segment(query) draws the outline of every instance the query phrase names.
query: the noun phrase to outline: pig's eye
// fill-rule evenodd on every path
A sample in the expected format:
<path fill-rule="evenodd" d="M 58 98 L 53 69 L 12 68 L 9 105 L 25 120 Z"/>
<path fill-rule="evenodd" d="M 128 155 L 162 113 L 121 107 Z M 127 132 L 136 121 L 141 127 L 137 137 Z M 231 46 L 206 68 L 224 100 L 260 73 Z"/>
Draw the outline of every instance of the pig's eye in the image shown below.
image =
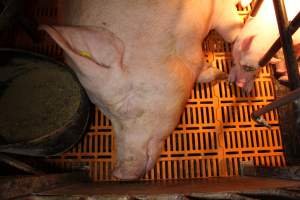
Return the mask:
<path fill-rule="evenodd" d="M 242 69 L 247 72 L 252 72 L 257 70 L 257 68 L 252 66 L 244 65 L 242 65 Z"/>

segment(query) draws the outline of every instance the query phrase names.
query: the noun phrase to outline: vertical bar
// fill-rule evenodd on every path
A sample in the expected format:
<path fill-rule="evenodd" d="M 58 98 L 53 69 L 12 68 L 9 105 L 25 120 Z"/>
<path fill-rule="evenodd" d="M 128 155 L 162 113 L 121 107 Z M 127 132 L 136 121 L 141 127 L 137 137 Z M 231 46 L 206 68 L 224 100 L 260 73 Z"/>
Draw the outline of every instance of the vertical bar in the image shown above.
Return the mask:
<path fill-rule="evenodd" d="M 295 54 L 293 48 L 293 43 L 291 35 L 288 30 L 288 25 L 289 25 L 286 11 L 285 7 L 284 0 L 273 0 L 274 7 L 277 20 L 278 27 L 280 35 L 280 38 L 283 49 L 284 56 L 285 58 L 285 62 L 287 66 L 287 70 L 291 89 L 293 90 L 299 87 L 300 87 L 300 82 L 299 71 L 297 66 L 297 62 L 295 56 Z"/>
<path fill-rule="evenodd" d="M 273 0 L 274 7 L 277 20 L 277 22 L 279 30 L 281 42 L 285 59 L 285 64 L 286 62 L 288 75 L 291 90 L 294 90 L 300 87 L 300 79 L 299 72 L 295 55 L 293 48 L 292 37 L 288 28 L 288 21 L 285 7 L 284 2 L 284 0 Z M 297 100 L 293 102 L 295 121 L 295 128 L 296 132 L 294 133 L 299 133 L 300 131 L 300 100 Z M 297 147 L 299 145 L 299 141 L 295 141 L 294 147 Z"/>
<path fill-rule="evenodd" d="M 178 166 L 178 161 L 176 160 L 173 161 L 174 163 L 173 167 L 174 165 L 174 170 L 173 168 L 174 172 L 174 178 L 177 179 L 178 179 L 178 175 L 179 177 L 178 172 L 178 168 L 177 164 Z M 200 170 L 199 171 L 199 166 L 197 163 L 197 167 L 198 173 Z"/>
<path fill-rule="evenodd" d="M 257 0 L 254 7 L 251 12 L 250 15 L 250 16 L 255 17 L 257 13 L 258 12 L 260 7 L 261 7 L 261 5 L 263 2 L 263 0 Z"/>
<path fill-rule="evenodd" d="M 273 44 L 267 52 L 261 59 L 259 62 L 259 66 L 265 66 L 269 61 L 281 47 L 280 40 L 280 38 L 278 38 Z M 290 34 L 294 34 L 296 32 L 300 25 L 300 11 L 296 16 L 291 22 L 289 26 L 289 32 Z"/>

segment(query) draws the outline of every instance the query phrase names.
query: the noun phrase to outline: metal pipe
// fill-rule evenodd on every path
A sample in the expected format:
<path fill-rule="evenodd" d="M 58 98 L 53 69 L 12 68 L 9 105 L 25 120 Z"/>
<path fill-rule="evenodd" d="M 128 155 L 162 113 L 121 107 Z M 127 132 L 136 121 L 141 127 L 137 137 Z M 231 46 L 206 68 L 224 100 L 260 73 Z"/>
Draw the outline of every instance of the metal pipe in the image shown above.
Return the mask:
<path fill-rule="evenodd" d="M 285 61 L 287 68 L 288 75 L 290 83 L 290 87 L 293 91 L 287 95 L 260 109 L 252 113 L 252 118 L 256 121 L 270 127 L 265 120 L 259 116 L 263 114 L 280 106 L 288 103 L 293 101 L 293 104 L 295 112 L 294 114 L 296 121 L 296 125 L 295 129 L 296 133 L 300 133 L 300 101 L 296 99 L 298 99 L 300 95 L 300 79 L 298 67 L 295 55 L 293 48 L 293 43 L 291 33 L 291 29 L 296 30 L 299 26 L 299 13 L 294 19 L 292 23 L 288 27 L 288 21 L 285 7 L 284 0 L 273 0 L 273 3 L 277 20 L 278 27 L 280 35 L 280 39 L 283 50 Z M 280 44 L 279 46 L 278 50 L 280 48 Z"/>
<path fill-rule="evenodd" d="M 294 101 L 298 99 L 300 99 L 300 88 L 298 88 L 290 92 L 286 95 L 280 98 L 265 106 L 258 110 L 253 112 L 251 115 L 252 119 L 260 123 L 265 123 L 261 121 L 264 119 L 260 118 L 260 116 L 278 107 L 282 106 L 286 104 Z M 266 123 L 265 125 L 267 125 Z"/>
<path fill-rule="evenodd" d="M 277 38 L 277 39 L 271 47 L 264 56 L 263 56 L 259 62 L 259 66 L 264 67 L 270 60 L 277 52 L 281 47 L 280 37 Z M 288 27 L 288 31 L 292 36 L 295 33 L 300 26 L 300 12 L 298 12 L 298 13 L 295 17 L 291 22 Z"/>
<path fill-rule="evenodd" d="M 287 69 L 288 76 L 289 80 L 289 85 L 291 90 L 294 90 L 300 87 L 300 77 L 297 63 L 293 47 L 293 42 L 291 34 L 289 33 L 288 26 L 288 20 L 284 3 L 284 0 L 273 0 L 274 7 L 277 20 L 278 27 L 280 35 L 282 47 L 283 47 L 283 52 Z M 296 99 L 293 103 L 293 107 L 295 120 L 296 122 L 294 127 L 297 134 L 299 134 L 300 130 L 300 101 Z"/>
<path fill-rule="evenodd" d="M 255 3 L 255 5 L 251 11 L 250 15 L 251 17 L 255 17 L 257 13 L 263 2 L 263 0 L 257 0 Z"/>
<path fill-rule="evenodd" d="M 293 47 L 293 42 L 291 34 L 288 31 L 288 20 L 286 11 L 284 3 L 284 0 L 273 0 L 274 7 L 277 20 L 278 29 L 279 29 L 281 43 L 283 48 L 283 52 L 287 69 L 288 76 L 290 84 L 290 88 L 293 90 L 299 87 L 300 87 L 300 79 L 298 67 Z"/>

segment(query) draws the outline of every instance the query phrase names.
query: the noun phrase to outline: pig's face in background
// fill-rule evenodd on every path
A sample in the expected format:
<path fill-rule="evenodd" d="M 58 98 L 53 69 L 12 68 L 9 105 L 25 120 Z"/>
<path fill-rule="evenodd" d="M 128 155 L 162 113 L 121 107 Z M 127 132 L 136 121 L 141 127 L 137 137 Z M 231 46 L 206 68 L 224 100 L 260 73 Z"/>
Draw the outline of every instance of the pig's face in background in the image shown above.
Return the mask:
<path fill-rule="evenodd" d="M 256 16 L 248 18 L 248 19 L 240 33 L 233 47 L 232 55 L 235 67 L 230 70 L 229 81 L 237 83 L 235 84 L 245 90 L 245 91 L 250 92 L 253 86 L 254 79 L 259 67 L 258 63 L 279 36 L 277 22 L 274 10 L 273 1 L 265 0 L 262 4 Z M 287 10 L 288 19 L 291 21 L 300 10 L 300 1 L 286 0 L 285 2 L 285 6 Z M 276 70 L 281 76 L 282 74 L 281 80 L 287 80 L 287 74 L 285 65 L 283 60 L 272 58 L 270 63 L 275 64 Z M 300 31 L 298 31 L 293 35 L 293 39 L 295 47 L 295 52 L 297 56 L 300 55 L 299 50 L 297 50 L 297 44 L 300 43 Z M 243 7 L 249 5 L 250 1 L 241 0 L 241 4 Z"/>
<path fill-rule="evenodd" d="M 255 38 L 255 36 L 248 36 L 248 37 L 240 39 L 241 40 L 238 39 L 234 44 L 232 52 L 233 63 L 233 67 L 230 71 L 229 78 L 229 82 L 235 82 L 238 87 L 242 88 L 248 93 L 252 90 L 254 82 L 259 66 L 257 60 L 258 62 L 257 56 L 252 56 L 255 55 L 261 55 L 257 52 L 251 52 L 250 46 Z"/>
<path fill-rule="evenodd" d="M 273 26 L 268 28 L 268 20 L 260 20 L 260 15 L 255 17 L 249 17 L 246 22 L 236 40 L 233 45 L 232 54 L 233 63 L 233 67 L 230 71 L 229 78 L 229 82 L 235 83 L 238 87 L 242 88 L 245 92 L 250 93 L 253 87 L 256 76 L 259 70 L 259 61 L 271 45 L 272 43 L 273 30 L 274 28 Z M 248 6 L 252 1 L 250 0 L 240 0 L 240 4 L 244 7 Z"/>
<path fill-rule="evenodd" d="M 248 19 L 237 38 L 233 45 L 232 52 L 232 56 L 234 67 L 230 70 L 229 79 L 230 82 L 235 82 L 237 86 L 241 88 L 248 93 L 251 92 L 257 73 L 259 70 L 259 61 L 264 55 L 272 44 L 276 33 L 273 26 L 268 28 L 268 24 L 266 21 L 262 21 L 257 17 L 252 18 L 248 18 Z M 269 31 L 263 31 L 267 29 Z"/>

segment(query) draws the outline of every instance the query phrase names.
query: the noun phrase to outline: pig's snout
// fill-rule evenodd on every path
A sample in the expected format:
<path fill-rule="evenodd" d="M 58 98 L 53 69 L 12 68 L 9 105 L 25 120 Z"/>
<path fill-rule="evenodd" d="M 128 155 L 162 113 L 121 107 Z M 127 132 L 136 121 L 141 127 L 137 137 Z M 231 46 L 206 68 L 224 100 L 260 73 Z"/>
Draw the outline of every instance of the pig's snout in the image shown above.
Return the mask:
<path fill-rule="evenodd" d="M 133 157 L 128 160 L 124 160 L 120 161 L 119 162 L 116 166 L 112 174 L 115 178 L 122 180 L 133 180 L 138 179 L 145 175 L 146 171 L 146 166 L 147 162 L 145 159 L 139 160 L 135 157 Z"/>
<path fill-rule="evenodd" d="M 236 66 L 232 68 L 229 75 L 229 82 L 235 82 L 236 85 L 241 88 L 248 93 L 250 93 L 253 87 L 254 80 L 256 76 L 257 70 L 256 71 L 252 71 L 250 72 L 242 70 L 240 66 Z"/>
<path fill-rule="evenodd" d="M 119 145 L 120 148 L 117 149 L 117 162 L 114 168 L 114 170 L 112 174 L 115 178 L 122 180 L 133 180 L 141 178 L 146 172 L 146 168 L 148 159 L 147 154 L 147 146 L 142 140 L 138 141 L 140 143 L 134 144 L 137 140 L 132 138 L 125 137 L 124 139 L 123 137 L 123 145 Z"/>
<path fill-rule="evenodd" d="M 246 80 L 237 80 L 236 85 L 241 88 L 244 88 L 246 84 Z"/>
<path fill-rule="evenodd" d="M 237 78 L 236 83 L 237 86 L 243 89 L 246 93 L 250 93 L 253 88 L 254 81 L 255 77 L 255 74 L 247 74 L 247 76 L 242 76 Z"/>
<path fill-rule="evenodd" d="M 149 171 L 153 168 L 157 161 L 160 155 L 162 144 L 164 140 L 162 138 L 158 138 L 154 137 L 147 142 L 146 149 L 126 149 L 125 152 L 127 155 L 123 157 L 120 156 L 121 159 L 119 159 L 112 174 L 115 177 L 121 180 L 133 180 L 141 178 Z"/>

